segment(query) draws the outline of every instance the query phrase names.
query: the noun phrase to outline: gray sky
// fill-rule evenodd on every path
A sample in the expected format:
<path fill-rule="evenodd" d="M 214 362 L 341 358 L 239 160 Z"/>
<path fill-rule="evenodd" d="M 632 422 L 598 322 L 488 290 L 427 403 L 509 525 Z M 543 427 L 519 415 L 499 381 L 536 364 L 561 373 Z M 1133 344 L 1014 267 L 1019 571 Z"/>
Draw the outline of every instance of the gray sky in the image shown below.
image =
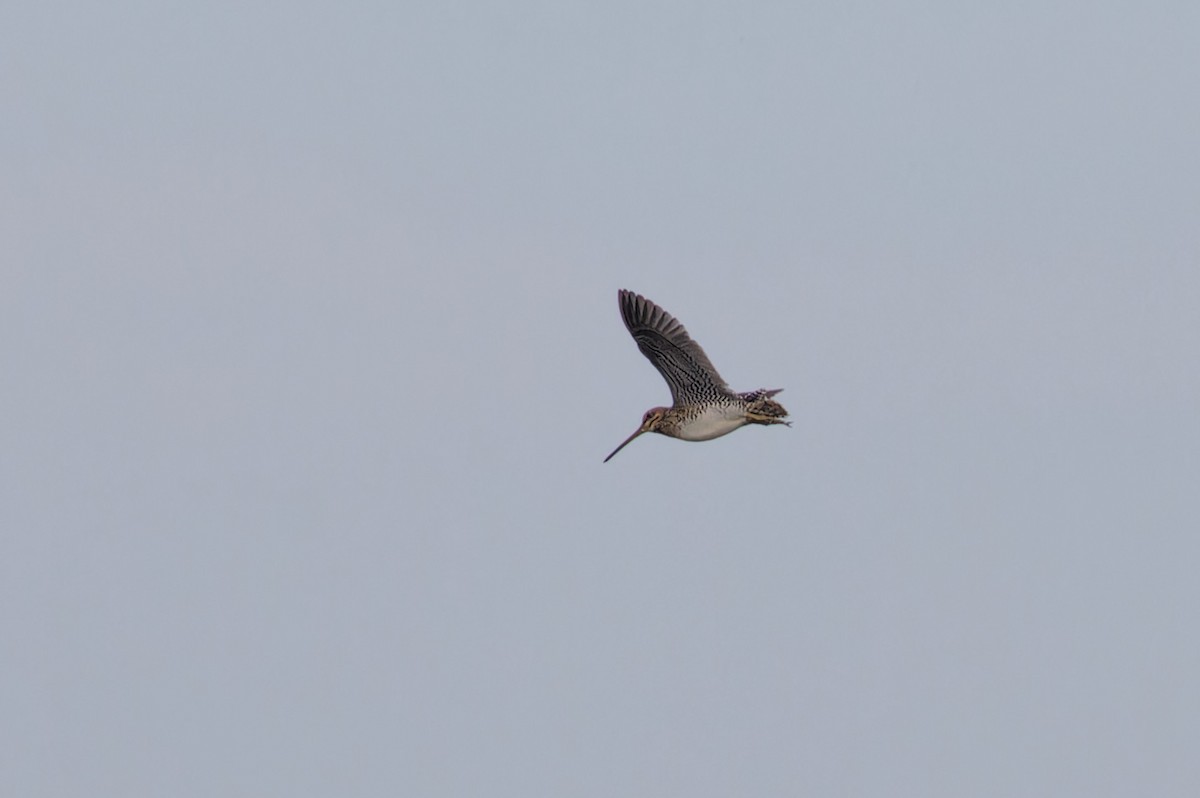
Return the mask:
<path fill-rule="evenodd" d="M 0 13 L 0 402 L 0 771 L 5 795 L 224 796 L 1194 796 L 1200 793 L 1200 371 L 1200 7 L 1193 3 L 519 3 L 13 3 Z M 600 461 L 668 391 L 621 326 L 615 292 L 641 291 L 682 319 L 734 388 L 782 387 L 795 427 L 745 430 L 703 445 L 646 435 L 605 466 Z"/>

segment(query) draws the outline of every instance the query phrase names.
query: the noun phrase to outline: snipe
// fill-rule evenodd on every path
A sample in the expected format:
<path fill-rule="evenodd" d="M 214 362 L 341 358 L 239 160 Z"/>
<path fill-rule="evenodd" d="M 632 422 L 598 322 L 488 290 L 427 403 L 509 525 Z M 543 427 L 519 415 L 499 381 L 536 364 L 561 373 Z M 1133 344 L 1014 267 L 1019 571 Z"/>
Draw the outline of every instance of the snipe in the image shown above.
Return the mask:
<path fill-rule="evenodd" d="M 687 441 L 705 441 L 725 435 L 747 424 L 788 424 L 786 410 L 771 398 L 783 389 L 764 389 L 743 393 L 734 393 L 719 375 L 698 343 L 692 340 L 682 324 L 659 306 L 639 294 L 621 289 L 618 294 L 620 312 L 625 324 L 641 351 L 661 374 L 669 386 L 673 400 L 672 407 L 655 407 L 645 413 L 640 427 L 604 459 L 605 463 L 635 438 L 648 431 Z"/>

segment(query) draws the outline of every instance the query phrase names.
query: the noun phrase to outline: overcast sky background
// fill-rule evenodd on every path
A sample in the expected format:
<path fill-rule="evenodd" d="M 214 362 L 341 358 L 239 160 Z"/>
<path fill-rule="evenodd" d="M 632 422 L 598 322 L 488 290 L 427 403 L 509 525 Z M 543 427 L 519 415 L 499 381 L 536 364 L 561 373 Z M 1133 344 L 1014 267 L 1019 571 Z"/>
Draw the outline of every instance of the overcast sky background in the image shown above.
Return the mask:
<path fill-rule="evenodd" d="M 0 640 L 0 792 L 15 796 L 1088 796 L 1197 796 L 1200 784 L 1200 6 L 1192 2 L 519 3 L 9 3 L 0 13 Z M 600 462 L 669 392 L 620 324 L 616 289 L 639 290 L 680 318 L 736 390 L 782 387 L 794 428 L 753 428 L 701 445 L 645 435 L 606 465 Z"/>

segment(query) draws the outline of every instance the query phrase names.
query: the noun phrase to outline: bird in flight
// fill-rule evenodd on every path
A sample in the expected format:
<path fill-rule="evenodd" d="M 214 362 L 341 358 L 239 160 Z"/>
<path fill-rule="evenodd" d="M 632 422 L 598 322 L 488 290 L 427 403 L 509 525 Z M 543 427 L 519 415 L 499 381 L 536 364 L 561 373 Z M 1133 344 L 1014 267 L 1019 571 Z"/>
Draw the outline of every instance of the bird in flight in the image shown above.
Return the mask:
<path fill-rule="evenodd" d="M 744 393 L 734 393 L 719 375 L 698 343 L 691 339 L 683 325 L 657 304 L 634 292 L 622 289 L 617 293 L 622 320 L 643 354 L 660 373 L 669 386 L 673 400 L 672 407 L 654 407 L 646 412 L 638 429 L 604 459 L 605 463 L 637 437 L 648 431 L 687 441 L 706 441 L 725 435 L 747 424 L 773 425 L 782 424 L 790 426 L 785 408 L 773 399 L 782 389 L 761 389 Z"/>

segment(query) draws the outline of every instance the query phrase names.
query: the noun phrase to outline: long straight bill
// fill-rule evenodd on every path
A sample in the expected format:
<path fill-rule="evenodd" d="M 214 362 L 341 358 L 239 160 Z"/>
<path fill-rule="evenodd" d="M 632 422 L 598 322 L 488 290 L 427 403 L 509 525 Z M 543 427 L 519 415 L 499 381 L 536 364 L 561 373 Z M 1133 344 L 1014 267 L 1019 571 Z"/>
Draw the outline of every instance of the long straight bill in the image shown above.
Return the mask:
<path fill-rule="evenodd" d="M 611 453 L 602 461 L 606 463 L 623 448 L 636 438 L 646 431 L 644 427 L 638 429 L 623 442 Z"/>

